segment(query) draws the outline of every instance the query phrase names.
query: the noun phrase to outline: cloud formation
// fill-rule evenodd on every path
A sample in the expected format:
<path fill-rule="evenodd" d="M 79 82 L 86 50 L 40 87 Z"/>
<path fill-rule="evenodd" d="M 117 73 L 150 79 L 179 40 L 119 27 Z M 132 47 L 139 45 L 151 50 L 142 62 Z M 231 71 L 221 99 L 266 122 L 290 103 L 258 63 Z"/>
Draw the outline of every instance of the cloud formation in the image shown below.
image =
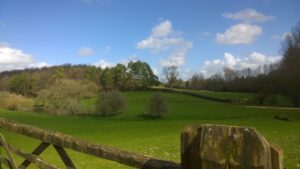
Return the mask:
<path fill-rule="evenodd" d="M 48 66 L 48 64 L 44 62 L 36 62 L 33 57 L 32 55 L 25 53 L 21 50 L 15 48 L 11 48 L 8 44 L 4 43 L 1 43 L 0 46 L 0 72 L 5 71 L 21 69 L 30 68 L 39 68 L 43 67 Z"/>
<path fill-rule="evenodd" d="M 255 41 L 255 40 L 258 36 L 262 34 L 263 31 L 262 28 L 256 25 L 253 25 L 245 23 L 240 23 L 235 25 L 234 25 L 229 28 L 223 33 L 217 33 L 216 37 L 216 41 L 219 43 L 224 44 L 249 44 Z"/>
<path fill-rule="evenodd" d="M 82 48 L 78 51 L 78 55 L 81 56 L 90 56 L 94 54 L 94 50 L 92 48 L 88 47 L 84 47 Z"/>
<path fill-rule="evenodd" d="M 161 59 L 160 61 L 160 65 L 163 66 L 181 66 L 185 61 L 188 50 L 192 48 L 192 42 L 189 41 L 178 35 L 173 29 L 172 23 L 168 20 L 163 20 L 165 21 L 162 21 L 157 25 L 153 28 L 151 34 L 146 39 L 142 40 L 137 43 L 137 48 L 140 49 L 147 49 L 155 53 L 161 52 L 163 51 L 167 51 L 168 55 L 167 57 Z"/>
<path fill-rule="evenodd" d="M 268 16 L 263 14 L 259 12 L 254 9 L 248 8 L 249 9 L 245 9 L 239 12 L 233 13 L 224 13 L 222 16 L 225 18 L 239 21 L 246 22 L 262 22 L 270 20 L 275 18 L 272 16 Z"/>
<path fill-rule="evenodd" d="M 248 68 L 252 69 L 256 69 L 260 66 L 261 66 L 278 62 L 282 57 L 280 56 L 268 56 L 264 54 L 257 52 L 252 52 L 249 56 L 243 57 L 237 57 L 230 53 L 224 53 L 224 58 L 222 59 L 217 59 L 209 61 L 205 61 L 204 65 L 202 67 L 201 72 L 207 77 L 208 77 L 214 74 L 222 72 L 223 68 L 227 67 L 234 70 L 240 70 Z"/>

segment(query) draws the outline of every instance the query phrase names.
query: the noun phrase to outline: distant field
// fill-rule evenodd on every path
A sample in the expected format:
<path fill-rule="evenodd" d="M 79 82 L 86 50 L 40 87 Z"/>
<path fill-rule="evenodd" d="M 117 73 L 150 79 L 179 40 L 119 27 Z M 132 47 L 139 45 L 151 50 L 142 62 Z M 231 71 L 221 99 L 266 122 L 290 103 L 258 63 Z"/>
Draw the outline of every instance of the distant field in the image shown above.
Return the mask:
<path fill-rule="evenodd" d="M 4 110 L 0 110 L 0 116 L 22 122 L 48 129 L 60 131 L 87 140 L 97 143 L 115 146 L 115 147 L 163 159 L 178 161 L 180 160 L 180 133 L 184 127 L 190 124 L 202 124 L 206 123 L 239 125 L 246 126 L 253 126 L 266 137 L 269 142 L 277 144 L 284 149 L 284 164 L 286 169 L 295 169 L 300 163 L 300 110 L 269 109 L 247 108 L 242 105 L 235 105 L 200 99 L 195 97 L 176 93 L 163 93 L 170 105 L 170 112 L 167 118 L 160 120 L 145 120 L 137 116 L 144 112 L 146 107 L 153 92 L 125 92 L 128 103 L 127 109 L 123 114 L 113 117 L 87 117 L 55 116 L 35 113 L 19 112 Z M 68 151 L 78 168 L 103 168 L 107 169 L 122 168 L 130 168 L 113 162 L 103 160 L 71 151 Z M 29 152 L 38 144 L 38 142 L 22 136 L 2 131 L 9 142 Z M 203 91 L 198 91 L 215 97 L 221 97 L 239 99 L 245 97 L 253 97 L 249 94 L 223 93 L 218 93 Z M 62 168 L 62 163 L 53 150 L 49 149 L 42 156 L 44 160 L 53 162 Z M 275 114 L 287 116 L 292 119 L 292 122 L 279 121 L 273 118 Z M 92 105 L 95 99 L 83 101 L 87 105 Z"/>
<path fill-rule="evenodd" d="M 258 104 L 254 101 L 256 94 L 251 93 L 233 92 L 218 92 L 205 90 L 201 90 L 183 89 L 172 89 L 176 91 L 181 91 L 195 93 L 201 95 L 219 99 L 229 100 L 235 103 L 247 105 L 256 105 Z M 277 102 L 275 105 L 271 105 L 273 106 L 292 107 L 292 104 L 288 97 L 280 95 L 276 95 Z M 271 106 L 267 103 L 263 104 L 266 106 Z M 161 89 L 165 89 L 167 88 L 163 88 Z"/>

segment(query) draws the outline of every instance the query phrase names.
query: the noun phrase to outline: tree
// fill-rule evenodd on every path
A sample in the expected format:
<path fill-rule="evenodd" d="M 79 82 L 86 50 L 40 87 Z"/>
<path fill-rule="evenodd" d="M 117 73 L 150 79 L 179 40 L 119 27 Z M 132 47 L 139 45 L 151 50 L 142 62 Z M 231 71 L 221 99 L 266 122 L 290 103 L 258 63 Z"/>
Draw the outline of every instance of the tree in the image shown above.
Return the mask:
<path fill-rule="evenodd" d="M 160 118 L 164 117 L 168 113 L 169 109 L 168 104 L 166 100 L 161 93 L 162 92 L 156 92 L 150 100 L 150 102 L 146 111 L 145 116 L 145 117 Z"/>
<path fill-rule="evenodd" d="M 122 64 L 118 64 L 113 68 L 114 74 L 114 87 L 115 89 L 120 90 L 125 88 L 124 84 L 126 83 L 126 66 Z"/>
<path fill-rule="evenodd" d="M 85 79 L 89 81 L 91 81 L 97 84 L 99 84 L 100 80 L 99 81 L 100 75 L 99 77 L 100 71 L 100 69 L 93 66 L 88 66 L 90 67 L 86 67 L 85 72 Z"/>
<path fill-rule="evenodd" d="M 109 90 L 113 90 L 114 88 L 114 77 L 113 70 L 109 68 L 105 68 L 102 73 L 101 80 L 101 84 L 103 88 L 107 91 Z"/>
<path fill-rule="evenodd" d="M 33 82 L 29 75 L 26 73 L 21 73 L 23 74 L 18 74 L 13 76 L 9 84 L 10 91 L 17 94 L 21 94 L 25 96 L 29 96 L 32 95 Z"/>
<path fill-rule="evenodd" d="M 174 85 L 179 76 L 178 68 L 175 66 L 171 66 L 169 67 L 164 67 L 163 69 L 163 73 L 167 81 L 169 87 L 172 87 L 170 88 L 174 87 Z"/>
<path fill-rule="evenodd" d="M 158 78 L 153 72 L 149 65 L 145 62 L 139 61 L 134 61 L 136 62 L 131 61 L 130 63 L 129 61 L 127 68 L 130 75 L 134 82 L 134 84 L 133 84 L 135 88 L 148 88 L 152 86 L 158 82 Z"/>
<path fill-rule="evenodd" d="M 64 78 L 65 74 L 64 76 L 64 68 L 60 66 L 56 67 L 53 67 L 53 71 L 54 71 L 52 78 L 55 80 Z"/>
<path fill-rule="evenodd" d="M 119 114 L 125 109 L 126 105 L 126 101 L 122 94 L 118 91 L 115 90 L 111 91 L 101 92 L 99 99 L 96 104 L 97 112 L 99 114 L 103 116 L 113 116 Z"/>
<path fill-rule="evenodd" d="M 227 67 L 225 67 L 223 68 L 224 76 L 225 80 L 228 81 L 232 80 L 237 76 L 235 71 Z"/>
<path fill-rule="evenodd" d="M 202 89 L 205 81 L 203 74 L 197 74 L 197 73 L 193 75 L 191 79 L 187 80 L 190 82 L 188 84 L 190 85 L 187 87 L 194 89 Z"/>
<path fill-rule="evenodd" d="M 293 29 L 291 33 L 284 41 L 282 45 L 283 53 L 283 59 L 282 59 L 279 71 L 280 77 L 282 77 L 283 84 L 286 88 L 285 93 L 289 95 L 295 107 L 296 106 L 300 106 L 300 53 L 300 21 L 297 26 Z"/>

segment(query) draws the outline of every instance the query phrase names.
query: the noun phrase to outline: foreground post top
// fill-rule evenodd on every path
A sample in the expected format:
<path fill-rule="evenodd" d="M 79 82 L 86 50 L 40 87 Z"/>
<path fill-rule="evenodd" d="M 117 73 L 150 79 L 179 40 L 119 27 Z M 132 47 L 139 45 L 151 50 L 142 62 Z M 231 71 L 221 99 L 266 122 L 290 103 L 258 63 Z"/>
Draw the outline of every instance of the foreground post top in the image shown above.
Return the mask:
<path fill-rule="evenodd" d="M 192 125 L 185 128 L 181 135 L 181 153 L 182 167 L 190 169 L 226 169 L 230 168 L 239 169 L 282 169 L 282 157 L 275 157 L 277 153 L 271 153 L 271 146 L 265 138 L 253 128 L 245 127 L 220 125 L 204 124 L 206 125 Z"/>

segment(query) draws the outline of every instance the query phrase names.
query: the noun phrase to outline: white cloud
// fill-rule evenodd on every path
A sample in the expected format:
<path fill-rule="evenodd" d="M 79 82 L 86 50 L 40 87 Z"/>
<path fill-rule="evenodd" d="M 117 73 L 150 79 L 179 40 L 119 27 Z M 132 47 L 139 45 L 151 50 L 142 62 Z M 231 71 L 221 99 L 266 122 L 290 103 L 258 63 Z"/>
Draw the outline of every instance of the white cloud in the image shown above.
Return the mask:
<path fill-rule="evenodd" d="M 131 62 L 135 62 L 139 60 L 140 60 L 138 56 L 135 54 L 132 55 L 125 59 L 121 60 L 121 62 L 119 63 L 126 65 L 130 62 L 133 61 Z"/>
<path fill-rule="evenodd" d="M 82 48 L 78 51 L 78 55 L 81 56 L 90 56 L 94 54 L 94 50 L 92 48 L 88 47 L 84 47 Z"/>
<path fill-rule="evenodd" d="M 285 32 L 284 34 L 283 32 L 282 39 L 282 40 L 286 40 L 285 39 L 292 36 L 292 33 L 290 32 Z"/>
<path fill-rule="evenodd" d="M 92 65 L 102 68 L 102 69 L 107 68 L 113 67 L 116 65 L 113 63 L 111 63 L 104 60 L 100 60 L 96 62 L 92 64 Z"/>
<path fill-rule="evenodd" d="M 188 41 L 183 41 L 179 46 L 178 44 L 178 48 L 175 48 L 172 52 L 167 58 L 163 59 L 160 60 L 160 65 L 164 67 L 173 66 L 180 66 L 184 64 L 185 63 L 186 55 L 189 49 L 192 48 L 192 43 Z"/>
<path fill-rule="evenodd" d="M 180 66 L 184 64 L 187 53 L 190 48 L 192 48 L 192 42 L 188 41 L 182 37 L 177 34 L 173 29 L 173 27 L 171 21 L 167 20 L 163 20 L 157 25 L 153 28 L 151 33 L 148 38 L 142 40 L 137 43 L 137 48 L 140 49 L 147 49 L 155 53 L 161 52 L 163 51 L 167 51 L 168 55 L 167 57 L 161 59 L 160 62 L 161 66 Z"/>
<path fill-rule="evenodd" d="M 151 36 L 156 37 L 165 37 L 171 34 L 173 30 L 172 29 L 172 23 L 168 20 L 161 22 L 159 25 L 155 26 L 152 30 Z"/>
<path fill-rule="evenodd" d="M 257 37 L 258 36 L 262 34 L 262 28 L 256 25 L 253 25 L 244 23 L 240 23 L 232 26 L 223 33 L 217 33 L 216 37 L 216 41 L 219 43 L 224 44 L 249 44 L 253 42 Z"/>
<path fill-rule="evenodd" d="M 5 43 L 0 43 L 0 72 L 5 71 L 20 69 L 31 68 L 39 68 L 43 67 L 48 66 L 48 64 L 44 62 L 36 62 L 33 57 L 32 55 L 25 53 L 21 50 L 13 48 L 12 48 Z"/>
<path fill-rule="evenodd" d="M 230 53 L 225 53 L 223 59 L 217 59 L 210 61 L 205 61 L 204 65 L 202 67 L 201 72 L 207 77 L 208 77 L 214 74 L 222 72 L 223 68 L 226 67 L 230 68 L 234 70 L 241 70 L 247 68 L 255 69 L 266 64 L 269 64 L 278 62 L 281 58 L 280 56 L 268 56 L 264 54 L 257 52 L 252 52 L 249 56 L 243 57 L 237 57 L 233 55 Z"/>
<path fill-rule="evenodd" d="M 236 13 L 224 13 L 222 16 L 228 19 L 236 20 L 246 22 L 262 22 L 270 20 L 275 18 L 272 16 L 268 16 L 263 14 L 259 12 L 254 9 L 249 8 L 247 9 L 246 9 Z"/>

